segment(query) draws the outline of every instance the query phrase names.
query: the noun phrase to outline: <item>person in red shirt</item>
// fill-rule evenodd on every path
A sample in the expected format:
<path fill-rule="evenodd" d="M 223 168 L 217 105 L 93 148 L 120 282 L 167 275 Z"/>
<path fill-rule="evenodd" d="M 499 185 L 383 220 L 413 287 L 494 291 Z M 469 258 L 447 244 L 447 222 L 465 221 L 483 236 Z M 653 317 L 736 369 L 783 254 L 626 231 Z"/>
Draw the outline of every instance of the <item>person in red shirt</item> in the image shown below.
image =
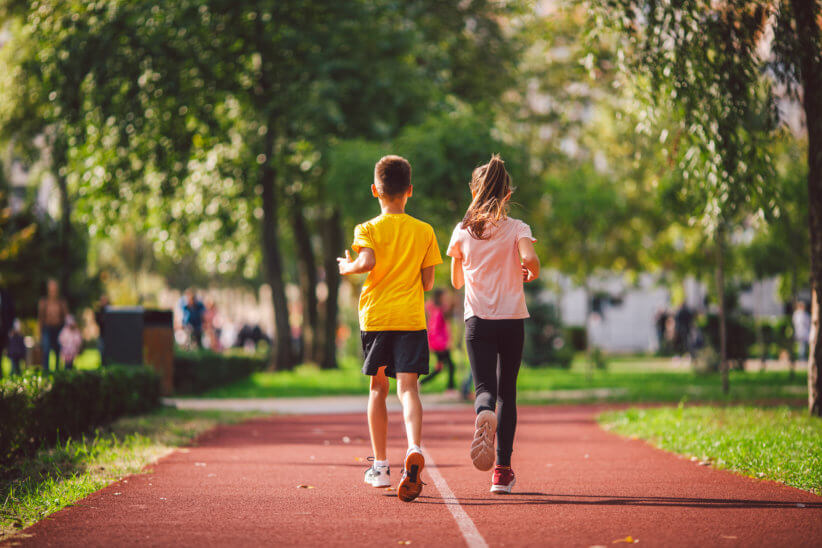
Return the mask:
<path fill-rule="evenodd" d="M 454 379 L 455 367 L 450 355 L 450 334 L 446 317 L 445 291 L 439 288 L 434 290 L 432 299 L 426 303 L 426 313 L 428 324 L 428 338 L 429 348 L 436 358 L 437 362 L 433 372 L 421 380 L 422 385 L 434 379 L 447 365 L 448 373 L 447 390 L 455 390 L 455 383 Z"/>

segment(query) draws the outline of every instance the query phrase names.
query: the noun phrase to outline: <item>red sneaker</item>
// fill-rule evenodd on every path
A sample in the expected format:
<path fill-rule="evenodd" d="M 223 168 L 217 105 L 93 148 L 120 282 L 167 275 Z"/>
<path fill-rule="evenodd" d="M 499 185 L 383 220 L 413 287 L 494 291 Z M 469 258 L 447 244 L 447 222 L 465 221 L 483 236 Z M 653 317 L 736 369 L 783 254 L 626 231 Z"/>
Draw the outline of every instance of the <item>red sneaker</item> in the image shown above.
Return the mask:
<path fill-rule="evenodd" d="M 510 494 L 516 482 L 516 478 L 514 473 L 510 466 L 504 466 L 496 465 L 494 469 L 492 484 L 490 491 L 492 493 Z"/>

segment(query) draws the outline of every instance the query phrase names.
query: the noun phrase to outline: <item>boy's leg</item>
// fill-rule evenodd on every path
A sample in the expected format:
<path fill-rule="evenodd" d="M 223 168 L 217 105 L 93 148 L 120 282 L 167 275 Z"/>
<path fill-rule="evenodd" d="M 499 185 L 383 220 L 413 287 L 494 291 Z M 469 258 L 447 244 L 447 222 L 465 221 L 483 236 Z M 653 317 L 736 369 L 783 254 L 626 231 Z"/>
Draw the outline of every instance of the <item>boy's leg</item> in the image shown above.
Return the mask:
<path fill-rule="evenodd" d="M 370 389 L 367 413 L 373 453 L 376 460 L 381 461 L 387 460 L 387 430 L 388 418 L 386 404 L 386 400 L 389 389 L 389 381 L 385 374 L 385 367 L 381 367 L 376 375 L 372 376 L 370 382 Z"/>
<path fill-rule="evenodd" d="M 422 407 L 419 395 L 418 373 L 404 373 L 398 372 L 396 376 L 397 378 L 397 392 L 403 408 L 403 415 L 409 447 L 419 447 L 421 442 L 422 412 Z"/>

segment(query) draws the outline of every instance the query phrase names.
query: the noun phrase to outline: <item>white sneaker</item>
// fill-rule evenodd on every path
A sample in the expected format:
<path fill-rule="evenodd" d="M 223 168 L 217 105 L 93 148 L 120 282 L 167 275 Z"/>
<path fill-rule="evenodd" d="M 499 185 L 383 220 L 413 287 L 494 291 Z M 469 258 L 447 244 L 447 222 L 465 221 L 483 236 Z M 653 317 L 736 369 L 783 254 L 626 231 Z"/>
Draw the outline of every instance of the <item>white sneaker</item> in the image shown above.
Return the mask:
<path fill-rule="evenodd" d="M 390 487 L 390 467 L 378 468 L 373 464 L 369 469 L 366 470 L 364 477 L 364 482 L 376 488 L 381 488 Z"/>
<path fill-rule="evenodd" d="M 494 466 L 495 458 L 495 437 L 497 426 L 497 419 L 495 413 L 489 410 L 483 410 L 477 416 L 475 423 L 475 429 L 474 438 L 471 443 L 470 454 L 472 462 L 477 469 L 484 471 L 490 470 Z"/>

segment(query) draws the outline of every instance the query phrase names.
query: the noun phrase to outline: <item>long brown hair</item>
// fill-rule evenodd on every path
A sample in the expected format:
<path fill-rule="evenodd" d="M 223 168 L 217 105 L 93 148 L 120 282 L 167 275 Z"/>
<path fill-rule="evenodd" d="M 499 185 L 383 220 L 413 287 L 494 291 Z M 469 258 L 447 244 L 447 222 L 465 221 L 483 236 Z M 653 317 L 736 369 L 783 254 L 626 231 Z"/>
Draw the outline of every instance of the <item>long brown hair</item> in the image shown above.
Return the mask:
<path fill-rule="evenodd" d="M 511 179 L 504 166 L 504 161 L 496 153 L 488 163 L 477 168 L 473 172 L 469 186 L 474 195 L 473 199 L 462 221 L 462 228 L 466 229 L 475 239 L 487 239 L 486 231 L 487 223 L 495 226 L 497 222 L 506 217 L 508 213 L 508 202 L 505 198 L 512 192 Z"/>

